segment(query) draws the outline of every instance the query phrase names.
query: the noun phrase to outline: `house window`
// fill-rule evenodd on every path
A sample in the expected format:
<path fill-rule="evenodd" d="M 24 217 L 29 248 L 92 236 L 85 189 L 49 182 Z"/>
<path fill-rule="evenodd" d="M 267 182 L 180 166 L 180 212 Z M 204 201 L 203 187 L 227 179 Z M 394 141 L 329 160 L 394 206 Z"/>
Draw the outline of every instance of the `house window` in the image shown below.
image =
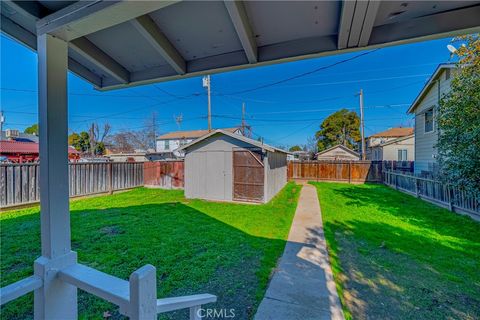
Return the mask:
<path fill-rule="evenodd" d="M 398 152 L 398 161 L 407 161 L 407 150 L 405 149 L 399 149 Z"/>
<path fill-rule="evenodd" d="M 169 140 L 165 140 L 165 150 L 169 150 L 170 148 L 170 141 Z"/>
<path fill-rule="evenodd" d="M 433 110 L 433 108 L 425 112 L 424 118 L 425 132 L 425 133 L 430 132 L 432 132 L 434 127 Z"/>
<path fill-rule="evenodd" d="M 450 79 L 451 74 L 450 73 L 450 69 L 446 69 L 445 74 L 445 79 L 448 80 Z"/>

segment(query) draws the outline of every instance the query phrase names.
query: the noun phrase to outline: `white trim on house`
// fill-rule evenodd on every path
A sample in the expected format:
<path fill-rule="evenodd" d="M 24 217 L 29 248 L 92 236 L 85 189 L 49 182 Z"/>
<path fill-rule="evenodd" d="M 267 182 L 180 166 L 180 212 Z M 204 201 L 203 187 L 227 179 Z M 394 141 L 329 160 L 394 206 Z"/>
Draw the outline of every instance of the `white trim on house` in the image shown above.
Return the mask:
<path fill-rule="evenodd" d="M 434 83 L 435 81 L 444 69 L 452 69 L 456 68 L 456 64 L 452 63 L 445 63 L 439 65 L 434 72 L 422 89 L 415 99 L 414 101 L 408 110 L 407 109 L 407 114 L 413 113 L 418 106 L 419 105 Z"/>

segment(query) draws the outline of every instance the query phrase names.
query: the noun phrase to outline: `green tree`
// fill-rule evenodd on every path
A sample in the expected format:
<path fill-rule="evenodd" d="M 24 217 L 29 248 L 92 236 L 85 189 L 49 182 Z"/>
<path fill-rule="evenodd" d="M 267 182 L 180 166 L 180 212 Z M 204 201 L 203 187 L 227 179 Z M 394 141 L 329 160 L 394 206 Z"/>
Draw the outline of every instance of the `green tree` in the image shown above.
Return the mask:
<path fill-rule="evenodd" d="M 79 134 L 74 132 L 68 136 L 68 144 L 72 146 L 77 150 L 81 152 L 88 152 L 90 149 L 90 137 L 88 133 L 84 131 Z"/>
<path fill-rule="evenodd" d="M 320 126 L 320 130 L 316 132 L 315 136 L 317 140 L 318 151 L 324 150 L 339 144 L 355 149 L 356 147 L 356 142 L 360 141 L 360 119 L 356 112 L 345 109 L 341 109 L 327 117 Z"/>
<path fill-rule="evenodd" d="M 298 151 L 302 151 L 303 150 L 300 146 L 296 145 L 291 147 L 290 147 L 289 151 L 292 152 Z"/>
<path fill-rule="evenodd" d="M 24 133 L 31 134 L 33 134 L 38 135 L 39 133 L 38 128 L 38 124 L 34 124 L 29 127 L 27 127 L 24 131 Z"/>
<path fill-rule="evenodd" d="M 437 118 L 439 136 L 437 145 L 440 176 L 447 182 L 458 186 L 475 195 L 480 196 L 480 114 L 479 110 L 480 102 L 480 41 L 479 34 L 456 37 L 453 42 L 463 42 L 454 54 L 458 58 L 457 69 L 453 74 L 450 91 L 441 98 Z"/>

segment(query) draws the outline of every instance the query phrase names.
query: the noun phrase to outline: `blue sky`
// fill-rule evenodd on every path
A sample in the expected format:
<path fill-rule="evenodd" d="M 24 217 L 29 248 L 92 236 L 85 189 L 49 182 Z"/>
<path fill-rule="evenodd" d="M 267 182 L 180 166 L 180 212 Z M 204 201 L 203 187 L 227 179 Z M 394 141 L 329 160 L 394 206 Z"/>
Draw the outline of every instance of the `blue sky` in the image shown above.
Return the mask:
<path fill-rule="evenodd" d="M 438 64 L 449 60 L 449 53 L 446 47 L 451 38 L 384 48 L 353 60 L 313 74 L 266 88 L 245 93 L 238 92 L 291 77 L 355 56 L 358 52 L 212 75 L 212 102 L 213 124 L 214 128 L 235 126 L 240 123 L 242 101 L 246 103 L 247 121 L 252 127 L 254 137 L 260 134 L 270 144 L 286 146 L 305 143 L 308 137 L 312 137 L 325 117 L 339 109 L 344 108 L 358 111 L 358 98 L 355 94 L 364 89 L 366 136 L 399 125 L 406 126 L 413 125 L 412 117 L 406 114 L 409 105 L 414 99 Z M 103 92 L 96 91 L 91 85 L 71 73 L 69 77 L 69 127 L 71 131 L 82 131 L 93 121 L 100 123 L 108 121 L 112 127 L 113 132 L 124 130 L 140 130 L 145 124 L 145 119 L 156 111 L 160 133 L 177 130 L 203 129 L 207 127 L 207 100 L 201 77 L 143 86 L 122 90 Z M 37 59 L 35 53 L 2 34 L 0 39 L 1 51 L 1 89 L 0 106 L 6 117 L 5 128 L 16 128 L 21 130 L 37 121 Z M 183 115 L 183 120 L 180 126 L 174 121 L 174 116 Z"/>

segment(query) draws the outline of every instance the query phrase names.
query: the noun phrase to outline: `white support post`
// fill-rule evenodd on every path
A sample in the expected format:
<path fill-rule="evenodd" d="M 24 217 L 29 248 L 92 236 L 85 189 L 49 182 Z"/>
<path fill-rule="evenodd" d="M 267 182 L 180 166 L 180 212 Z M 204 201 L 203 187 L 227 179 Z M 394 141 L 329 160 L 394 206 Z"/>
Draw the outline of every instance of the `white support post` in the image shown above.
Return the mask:
<path fill-rule="evenodd" d="M 67 139 L 68 130 L 67 115 L 67 85 L 68 43 L 47 34 L 43 34 L 37 37 L 38 60 L 39 110 L 40 162 L 41 233 L 42 256 L 35 261 L 34 268 L 35 275 L 39 276 L 43 281 L 43 286 L 35 290 L 34 313 L 35 319 L 77 319 L 77 290 L 75 286 L 65 283 L 56 277 L 58 270 L 70 265 L 76 263 L 76 253 L 71 251 L 70 228 Z"/>
<path fill-rule="evenodd" d="M 200 320 L 202 319 L 201 314 L 201 306 L 199 305 L 197 306 L 191 307 L 189 311 L 190 315 L 190 320 Z"/>
<path fill-rule="evenodd" d="M 128 315 L 131 320 L 153 320 L 157 318 L 156 280 L 156 270 L 154 266 L 150 265 L 145 265 L 131 274 L 129 281 L 130 283 L 130 301 L 129 310 L 125 310 Z"/>

